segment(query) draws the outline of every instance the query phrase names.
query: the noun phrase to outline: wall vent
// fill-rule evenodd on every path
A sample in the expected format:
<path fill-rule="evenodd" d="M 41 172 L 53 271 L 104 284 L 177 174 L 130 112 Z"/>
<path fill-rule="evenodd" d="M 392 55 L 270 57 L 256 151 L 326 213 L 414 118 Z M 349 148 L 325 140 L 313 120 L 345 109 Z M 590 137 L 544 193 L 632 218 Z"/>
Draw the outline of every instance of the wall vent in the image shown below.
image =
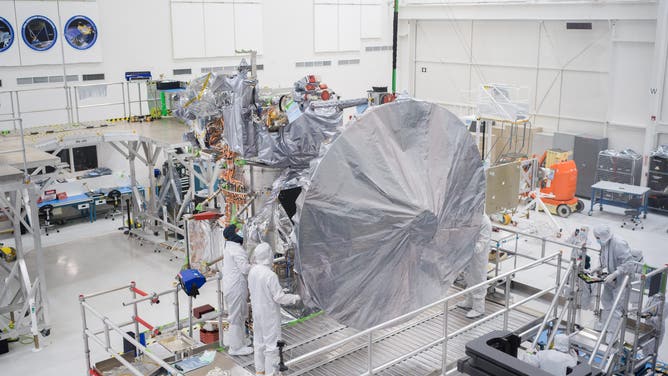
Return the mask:
<path fill-rule="evenodd" d="M 173 75 L 191 75 L 192 73 L 192 69 L 188 68 L 183 68 L 185 69 L 173 69 Z"/>
<path fill-rule="evenodd" d="M 386 45 L 388 46 L 367 46 L 365 49 L 366 52 L 379 51 L 390 51 L 392 50 L 392 46 L 390 45 Z"/>
<path fill-rule="evenodd" d="M 567 22 L 566 25 L 566 29 L 569 30 L 591 30 L 592 28 L 592 23 L 590 22 Z"/>
<path fill-rule="evenodd" d="M 105 79 L 105 75 L 103 73 L 99 73 L 97 74 L 86 74 L 82 75 L 82 80 L 85 81 L 103 80 Z"/>
<path fill-rule="evenodd" d="M 346 60 L 338 60 L 338 65 L 353 65 L 360 64 L 360 59 L 350 59 Z"/>
<path fill-rule="evenodd" d="M 63 76 L 41 76 L 39 77 L 21 77 L 16 79 L 18 85 L 38 84 L 49 83 L 63 83 Z M 69 82 L 74 81 L 78 81 L 78 75 L 67 75 L 67 81 Z"/>
<path fill-rule="evenodd" d="M 219 67 L 202 67 L 201 69 L 201 73 L 220 72 L 222 72 L 225 68 L 221 66 Z"/>
<path fill-rule="evenodd" d="M 297 62 L 296 61 L 295 66 L 299 68 L 302 67 L 314 67 L 331 66 L 333 61 L 329 60 L 319 60 L 317 61 L 313 61 Z"/>

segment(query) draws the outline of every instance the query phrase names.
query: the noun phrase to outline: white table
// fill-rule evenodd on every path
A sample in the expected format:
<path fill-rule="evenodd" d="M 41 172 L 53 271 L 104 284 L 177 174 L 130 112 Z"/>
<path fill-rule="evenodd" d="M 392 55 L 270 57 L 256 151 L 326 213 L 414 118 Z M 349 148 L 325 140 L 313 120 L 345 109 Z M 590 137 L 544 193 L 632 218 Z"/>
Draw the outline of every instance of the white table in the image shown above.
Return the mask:
<path fill-rule="evenodd" d="M 648 207 L 648 194 L 650 190 L 648 187 L 644 187 L 626 184 L 607 181 L 600 181 L 591 186 L 592 192 L 590 210 L 588 214 L 592 216 L 594 206 L 598 203 L 600 210 L 603 210 L 603 204 L 608 205 L 632 209 L 636 208 L 626 202 L 604 199 L 604 193 L 607 192 L 622 194 L 632 197 L 640 197 L 641 201 L 641 205 L 638 209 L 644 214 L 644 218 L 646 218 Z"/>

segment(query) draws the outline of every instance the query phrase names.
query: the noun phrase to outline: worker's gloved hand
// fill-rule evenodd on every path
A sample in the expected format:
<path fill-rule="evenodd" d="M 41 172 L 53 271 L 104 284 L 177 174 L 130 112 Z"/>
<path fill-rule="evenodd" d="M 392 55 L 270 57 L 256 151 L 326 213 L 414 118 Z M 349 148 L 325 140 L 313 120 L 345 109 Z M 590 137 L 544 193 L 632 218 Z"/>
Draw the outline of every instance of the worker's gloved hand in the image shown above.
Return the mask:
<path fill-rule="evenodd" d="M 297 304 L 300 300 L 301 302 L 301 298 L 300 296 L 295 294 L 294 297 L 294 299 L 293 304 Z"/>
<path fill-rule="evenodd" d="M 604 282 L 606 285 L 610 285 L 614 283 L 616 279 L 619 275 L 619 273 L 620 272 L 616 271 L 607 276 L 604 281 Z"/>

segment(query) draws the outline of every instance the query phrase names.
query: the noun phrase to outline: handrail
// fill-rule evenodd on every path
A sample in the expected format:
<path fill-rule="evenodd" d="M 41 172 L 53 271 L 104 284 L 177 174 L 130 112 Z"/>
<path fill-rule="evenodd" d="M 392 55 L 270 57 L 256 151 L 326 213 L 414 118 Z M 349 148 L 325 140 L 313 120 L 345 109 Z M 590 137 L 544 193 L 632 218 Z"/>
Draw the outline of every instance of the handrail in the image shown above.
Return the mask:
<path fill-rule="evenodd" d="M 634 283 L 638 282 L 640 286 L 638 290 L 632 289 L 630 290 L 639 292 L 638 307 L 636 319 L 638 320 L 641 316 L 643 312 L 646 312 L 656 306 L 658 310 L 658 305 L 656 304 L 644 307 L 644 292 L 647 286 L 647 283 L 649 279 L 659 274 L 665 275 L 666 271 L 668 271 L 668 266 L 664 266 L 654 270 L 649 273 L 641 275 L 639 280 L 631 283 L 631 287 Z M 637 363 L 636 359 L 638 352 L 638 347 L 634 345 L 628 358 L 634 360 L 627 363 L 626 372 L 631 373 Z M 634 325 L 633 333 L 634 343 L 638 340 L 640 332 L 640 325 Z M 663 300 L 658 303 L 663 307 Z M 650 355 L 650 361 L 653 356 L 655 355 Z M 661 312 L 660 316 L 664 315 Z M 661 292 L 657 293 L 661 295 Z M 651 363 L 654 364 L 653 360 Z"/>
<path fill-rule="evenodd" d="M 563 242 L 546 237 L 534 234 L 526 233 L 521 231 L 499 226 L 495 226 L 503 231 L 515 234 L 532 238 L 552 243 L 558 245 L 570 248 L 582 248 L 584 247 L 579 247 L 573 244 L 568 244 L 570 243 Z M 588 250 L 594 251 L 600 254 L 600 249 L 585 246 L 584 248 Z"/>
<path fill-rule="evenodd" d="M 47 86 L 35 87 L 19 89 L 6 90 L 0 91 L 0 95 L 2 94 L 16 92 L 18 93 L 23 92 L 41 91 L 45 90 L 58 89 L 64 89 L 69 88 L 63 85 L 58 85 L 54 86 Z"/>
<path fill-rule="evenodd" d="M 0 95 L 9 95 L 11 106 L 6 113 L 0 113 L 0 116 L 4 116 L 21 117 L 22 114 L 33 114 L 63 111 L 67 113 L 67 120 L 65 124 L 70 125 L 80 124 L 79 114 L 79 110 L 98 107 L 123 106 L 123 117 L 127 117 L 132 116 L 132 104 L 139 105 L 139 115 L 143 115 L 142 104 L 149 103 L 151 98 L 142 96 L 142 91 L 141 84 L 147 81 L 119 81 L 111 82 L 101 81 L 99 82 L 82 83 L 75 85 L 63 84 L 51 86 L 47 83 L 38 87 L 25 88 L 0 91 Z M 84 105 L 79 104 L 80 101 L 78 95 L 79 89 L 88 87 L 99 86 L 116 86 L 120 86 L 120 98 L 117 97 L 117 93 L 112 96 L 114 97 L 105 103 L 99 103 Z M 63 91 L 63 97 L 58 92 L 53 95 L 59 99 L 62 98 L 64 102 L 63 107 L 44 107 L 42 103 L 30 107 L 35 109 L 21 109 L 21 93 L 40 92 L 45 90 L 50 90 Z M 131 85 L 137 84 L 138 91 L 133 99 L 131 94 Z M 15 126 L 14 131 L 18 131 Z M 40 124 L 31 124 L 31 126 L 36 125 Z"/>
<path fill-rule="evenodd" d="M 16 152 L 21 152 L 22 154 L 23 169 L 24 177 L 24 182 L 29 182 L 29 176 L 27 164 L 26 148 L 25 141 L 25 137 L 23 133 L 24 128 L 23 127 L 23 119 L 20 117 L 12 117 L 14 118 L 4 119 L 0 120 L 0 122 L 12 122 L 14 125 L 14 129 L 16 129 L 16 124 L 18 121 L 20 132 L 21 148 L 13 151 Z"/>
<path fill-rule="evenodd" d="M 71 85 L 70 87 L 74 88 L 75 87 L 88 87 L 106 85 L 112 85 L 123 84 L 126 82 L 124 81 L 118 81 L 114 82 L 107 82 L 91 83 L 85 84 Z"/>
<path fill-rule="evenodd" d="M 141 323 L 154 332 L 153 328 L 141 319 L 138 312 L 138 303 L 151 299 L 151 303 L 158 303 L 157 296 L 172 293 L 174 297 L 174 311 L 176 331 L 180 331 L 182 321 L 179 312 L 179 295 L 180 285 L 160 293 L 147 293 L 137 288 L 135 281 L 129 284 L 85 295 L 79 295 L 79 302 L 81 314 L 83 337 L 87 374 L 92 371 L 91 364 L 89 339 L 96 343 L 109 355 L 113 356 L 121 363 L 127 367 L 129 371 L 136 375 L 143 375 L 134 365 L 125 362 L 117 357 L 118 353 L 110 344 L 110 331 L 116 333 L 136 347 L 137 354 L 143 354 L 163 368 L 171 375 L 184 376 L 181 370 L 168 364 L 160 357 L 154 354 L 138 341 L 140 335 L 138 323 Z M 131 320 L 121 323 L 115 323 L 108 317 L 104 315 L 90 305 L 87 299 L 123 290 L 131 291 L 132 301 L 124 303 L 123 306 L 132 305 L 133 309 Z M 223 318 L 222 273 L 216 273 L 215 275 L 207 278 L 207 282 L 215 281 L 216 293 L 218 300 L 218 307 L 215 318 L 218 323 L 218 343 L 223 347 Z M 192 339 L 192 325 L 210 320 L 204 317 L 193 321 L 192 296 L 189 296 L 188 324 L 190 329 L 189 335 Z M 102 321 L 103 328 L 95 331 L 89 329 L 87 322 L 87 312 Z M 134 338 L 120 328 L 130 325 L 134 325 Z M 104 338 L 100 338 L 99 334 L 104 334 Z M 138 299 L 137 295 L 145 296 Z M 167 324 L 170 328 L 173 324 Z"/>
<path fill-rule="evenodd" d="M 553 258 L 560 256 L 563 252 L 559 251 L 511 271 L 497 276 L 493 278 L 470 287 L 464 290 L 412 311 L 362 331 L 323 347 L 297 357 L 284 363 L 288 366 L 297 363 L 314 356 L 329 352 L 359 338 L 367 336 L 373 332 L 398 323 L 427 310 L 450 301 L 485 286 L 490 285 L 498 281 L 515 274 L 520 271 L 531 268 Z"/>
<path fill-rule="evenodd" d="M 114 292 L 126 289 L 128 289 L 132 286 L 129 284 L 127 285 L 126 285 L 110 289 L 97 292 L 84 295 L 81 296 L 85 299 L 87 299 Z"/>
<path fill-rule="evenodd" d="M 383 364 L 373 369 L 371 374 L 379 372 L 416 354 L 446 341 L 446 336 L 448 340 L 457 336 L 483 323 L 508 312 L 530 301 L 539 298 L 555 288 L 551 287 L 534 294 L 508 306 L 508 307 L 493 313 L 469 324 L 449 334 L 447 334 L 444 338 L 440 338 L 418 349 Z M 369 375 L 368 372 L 361 375 L 362 376 Z"/>
<path fill-rule="evenodd" d="M 620 302 L 621 298 L 628 286 L 629 276 L 625 274 L 622 284 L 623 288 L 620 288 L 616 296 L 605 323 L 600 333 L 602 333 L 597 340 L 595 345 L 592 351 L 588 364 L 592 365 L 598 351 L 602 342 L 605 337 L 610 324 L 614 315 L 614 312 Z"/>
<path fill-rule="evenodd" d="M 578 260 L 572 260 L 569 264 L 568 271 L 564 276 L 559 285 L 557 289 L 551 302 L 549 307 L 545 313 L 545 316 L 538 331 L 539 335 L 543 331 L 547 323 L 552 312 L 555 308 L 560 297 L 562 291 L 570 277 L 573 270 L 572 267 L 575 262 L 577 266 Z M 538 334 L 534 339 L 530 348 L 532 351 L 536 347 L 539 336 Z"/>
<path fill-rule="evenodd" d="M 650 278 L 656 275 L 657 274 L 662 274 L 667 271 L 668 271 L 668 265 L 666 265 L 664 266 L 656 269 L 649 273 L 645 274 L 644 273 L 645 278 Z"/>
<path fill-rule="evenodd" d="M 112 330 L 118 333 L 123 338 L 138 348 L 142 346 L 136 339 L 130 336 L 117 326 L 108 318 L 100 313 L 92 307 L 86 302 L 82 300 L 81 305 L 84 307 L 92 314 L 102 321 L 102 322 Z M 143 353 L 157 363 L 171 374 L 178 375 L 182 375 L 179 371 L 167 363 L 160 357 L 156 355 L 149 351 L 148 351 Z M 89 333 L 90 331 L 87 329 Z"/>

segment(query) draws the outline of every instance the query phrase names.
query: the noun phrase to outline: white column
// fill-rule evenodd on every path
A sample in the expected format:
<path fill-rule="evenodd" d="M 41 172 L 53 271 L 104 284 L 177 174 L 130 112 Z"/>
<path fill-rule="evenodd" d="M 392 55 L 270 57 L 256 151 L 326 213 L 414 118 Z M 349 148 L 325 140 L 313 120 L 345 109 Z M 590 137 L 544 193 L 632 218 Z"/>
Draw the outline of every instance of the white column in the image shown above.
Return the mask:
<path fill-rule="evenodd" d="M 665 83 L 666 73 L 666 66 L 668 50 L 668 1 L 657 1 L 657 14 L 653 61 L 650 84 L 649 83 L 650 96 L 649 115 L 645 132 L 645 139 L 643 153 L 643 165 L 642 184 L 644 187 L 647 183 L 647 175 L 649 168 L 649 155 L 656 145 L 656 132 L 657 122 L 662 120 L 662 113 L 663 91 Z"/>

